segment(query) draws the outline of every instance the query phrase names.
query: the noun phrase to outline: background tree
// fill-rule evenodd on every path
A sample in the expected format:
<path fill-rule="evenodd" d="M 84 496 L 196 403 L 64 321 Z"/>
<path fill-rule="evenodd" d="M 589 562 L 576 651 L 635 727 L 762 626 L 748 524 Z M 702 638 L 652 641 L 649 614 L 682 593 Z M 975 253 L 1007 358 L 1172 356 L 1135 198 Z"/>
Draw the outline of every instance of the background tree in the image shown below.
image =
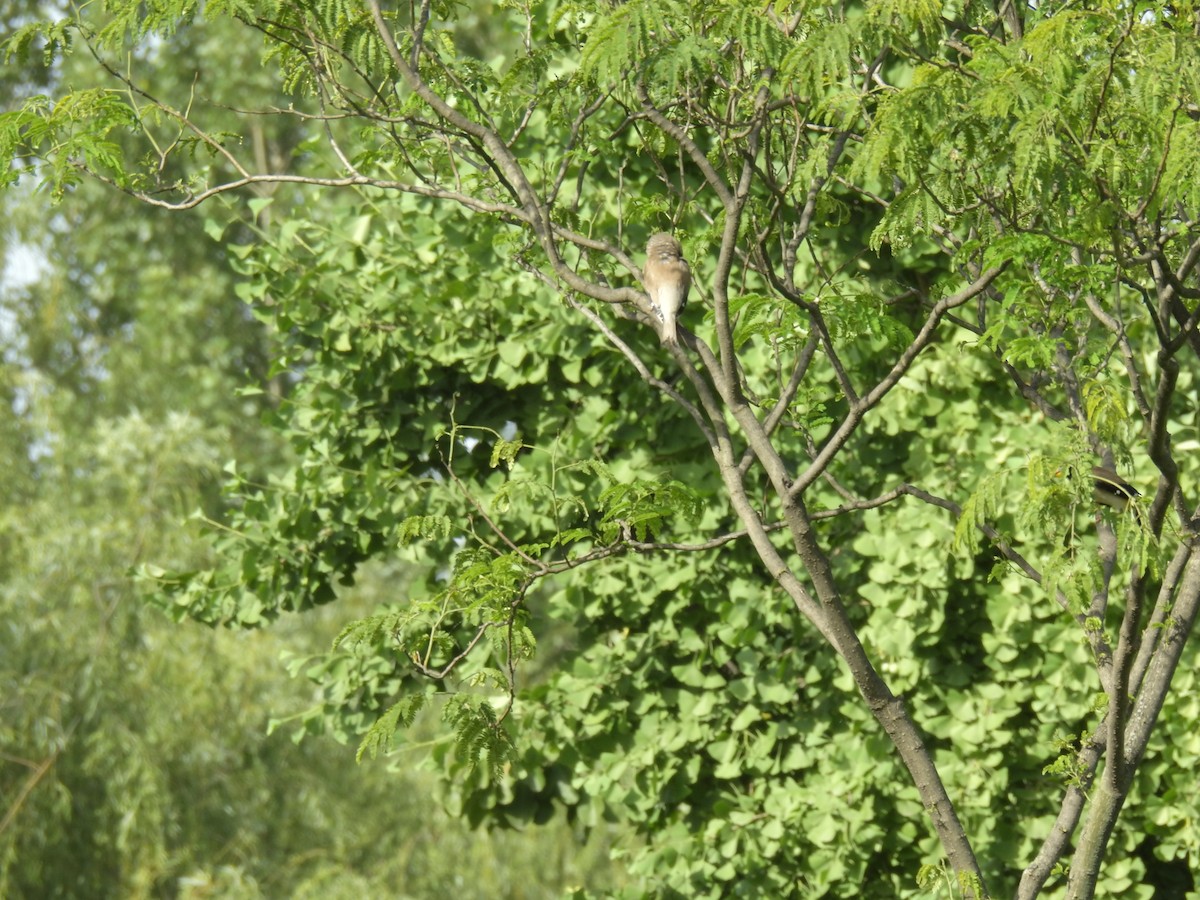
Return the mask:
<path fill-rule="evenodd" d="M 1184 726 L 1190 667 L 1179 670 L 1200 597 L 1190 488 L 1197 294 L 1197 13 L 1179 4 L 1001 7 L 874 3 L 777 9 L 706 3 L 512 4 L 503 13 L 518 42 L 481 49 L 450 5 L 207 4 L 206 16 L 229 16 L 258 33 L 296 103 L 270 112 L 309 127 L 304 174 L 266 167 L 195 92 L 172 98 L 145 90 L 134 67 L 111 63 L 124 40 L 183 33 L 193 5 L 113 4 L 114 22 L 29 28 L 10 47 L 73 33 L 88 44 L 117 91 L 81 91 L 10 114 L 0 135 L 53 190 L 91 175 L 158 207 L 183 210 L 236 190 L 288 182 L 355 191 L 356 207 L 290 209 L 251 245 L 234 245 L 254 311 L 279 331 L 276 374 L 296 383 L 277 416 L 297 461 L 282 477 L 235 480 L 237 503 L 213 535 L 220 564 L 200 571 L 150 569 L 171 608 L 204 621 L 248 626 L 336 599 L 365 563 L 410 556 L 425 572 L 376 614 L 349 624 L 329 657 L 308 671 L 325 689 L 325 714 L 307 724 L 363 734 L 363 753 L 394 749 L 423 707 L 438 707 L 457 736 L 457 751 L 438 750 L 453 804 L 474 820 L 538 820 L 558 801 L 587 824 L 616 815 L 648 836 L 630 868 L 663 891 L 889 897 L 944 876 L 965 893 L 1063 891 L 1070 897 L 1188 890 L 1195 835 L 1178 781 L 1196 744 Z M 648 234 L 672 225 L 683 235 L 703 313 L 684 317 L 681 347 L 659 348 L 655 315 L 639 288 L 639 249 Z M 1099 461 L 1147 489 L 1126 515 L 1093 512 L 1090 469 Z M 213 161 L 206 174 L 180 178 L 161 163 L 186 150 Z M 148 165 L 107 141 L 114 132 L 144 139 Z M 1156 722 L 1167 746 L 1146 759 Z"/>

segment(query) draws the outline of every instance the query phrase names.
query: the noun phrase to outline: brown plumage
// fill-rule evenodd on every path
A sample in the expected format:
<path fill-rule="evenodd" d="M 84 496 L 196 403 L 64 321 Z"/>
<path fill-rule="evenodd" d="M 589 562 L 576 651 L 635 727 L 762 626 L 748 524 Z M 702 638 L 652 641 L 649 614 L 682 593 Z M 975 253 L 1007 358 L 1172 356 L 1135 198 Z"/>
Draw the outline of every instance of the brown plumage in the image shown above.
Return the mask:
<path fill-rule="evenodd" d="M 686 304 L 691 282 L 690 266 L 683 257 L 681 243 L 669 233 L 655 233 L 649 240 L 646 249 L 647 258 L 643 276 L 644 285 L 663 322 L 662 335 L 663 343 L 677 344 L 677 317 Z"/>

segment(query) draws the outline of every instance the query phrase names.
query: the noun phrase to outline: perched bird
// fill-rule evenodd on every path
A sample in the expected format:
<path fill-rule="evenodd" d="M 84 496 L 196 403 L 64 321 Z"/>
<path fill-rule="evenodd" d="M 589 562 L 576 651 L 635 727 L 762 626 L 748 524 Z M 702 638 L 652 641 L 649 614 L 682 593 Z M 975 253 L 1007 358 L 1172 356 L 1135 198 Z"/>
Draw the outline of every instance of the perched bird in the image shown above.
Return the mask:
<path fill-rule="evenodd" d="M 1140 496 L 1140 492 L 1111 469 L 1101 466 L 1093 466 L 1092 473 L 1094 488 L 1094 499 L 1097 504 L 1107 506 L 1122 514 L 1127 508 L 1131 500 Z"/>
<path fill-rule="evenodd" d="M 690 264 L 683 258 L 681 243 L 669 233 L 659 232 L 650 237 L 646 250 L 647 258 L 643 274 L 644 285 L 663 322 L 662 339 L 665 344 L 677 344 L 677 317 L 686 304 L 691 282 Z"/>

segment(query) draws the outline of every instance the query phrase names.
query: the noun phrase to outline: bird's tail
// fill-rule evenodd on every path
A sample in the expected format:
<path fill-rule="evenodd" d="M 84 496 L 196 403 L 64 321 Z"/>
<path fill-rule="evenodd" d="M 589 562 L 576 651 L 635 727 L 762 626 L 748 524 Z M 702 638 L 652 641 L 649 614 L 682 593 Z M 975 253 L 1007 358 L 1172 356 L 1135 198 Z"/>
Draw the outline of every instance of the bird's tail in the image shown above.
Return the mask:
<path fill-rule="evenodd" d="M 677 344 L 678 340 L 676 322 L 676 317 L 672 314 L 666 312 L 663 316 L 662 341 L 665 344 Z"/>

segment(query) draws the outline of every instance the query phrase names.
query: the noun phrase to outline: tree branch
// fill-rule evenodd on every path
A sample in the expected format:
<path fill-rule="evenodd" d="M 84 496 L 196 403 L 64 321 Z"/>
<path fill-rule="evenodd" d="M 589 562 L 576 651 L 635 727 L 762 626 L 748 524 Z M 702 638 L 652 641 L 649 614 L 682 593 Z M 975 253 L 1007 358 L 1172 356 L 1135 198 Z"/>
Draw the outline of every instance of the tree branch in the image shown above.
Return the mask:
<path fill-rule="evenodd" d="M 899 381 L 919 355 L 933 340 L 940 321 L 948 311 L 967 302 L 987 289 L 1006 266 L 1002 265 L 990 268 L 964 289 L 938 302 L 931 311 L 921 329 L 885 377 L 852 406 L 844 420 L 803 473 L 798 476 L 790 491 L 793 496 L 798 496 L 812 484 L 861 423 L 867 412 L 877 404 Z"/>

